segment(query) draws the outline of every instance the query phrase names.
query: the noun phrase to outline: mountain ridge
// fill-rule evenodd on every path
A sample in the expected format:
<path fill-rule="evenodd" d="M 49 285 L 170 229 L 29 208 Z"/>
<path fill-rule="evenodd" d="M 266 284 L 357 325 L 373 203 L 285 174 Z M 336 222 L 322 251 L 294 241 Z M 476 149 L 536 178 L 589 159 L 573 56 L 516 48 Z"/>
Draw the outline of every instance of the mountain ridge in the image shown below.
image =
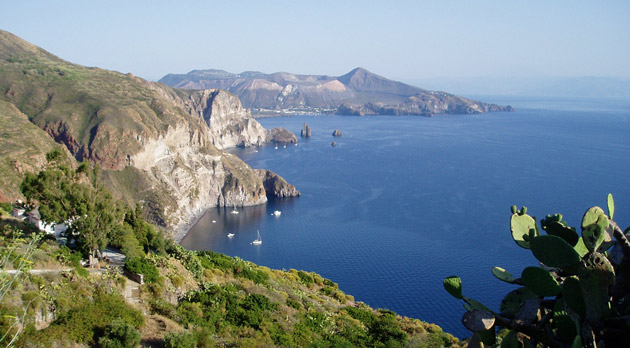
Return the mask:
<path fill-rule="evenodd" d="M 237 74 L 218 69 L 194 70 L 186 74 L 168 74 L 158 81 L 173 87 L 188 89 L 220 88 L 230 91 L 239 97 L 245 107 L 251 109 L 253 114 L 261 116 L 303 113 L 308 114 L 391 115 L 414 115 L 431 116 L 439 114 L 475 114 L 496 111 L 513 111 L 512 107 L 486 103 L 465 98 L 444 92 L 431 91 L 389 79 L 371 72 L 364 68 L 358 67 L 341 76 L 317 75 L 307 75 L 279 72 L 268 74 L 250 71 Z"/>

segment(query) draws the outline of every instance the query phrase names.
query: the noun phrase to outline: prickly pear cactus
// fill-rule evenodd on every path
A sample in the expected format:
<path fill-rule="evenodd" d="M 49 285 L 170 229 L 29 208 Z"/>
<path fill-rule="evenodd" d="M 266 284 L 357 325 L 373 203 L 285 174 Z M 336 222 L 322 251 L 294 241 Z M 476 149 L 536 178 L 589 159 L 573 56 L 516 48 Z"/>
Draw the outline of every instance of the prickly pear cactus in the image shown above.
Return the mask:
<path fill-rule="evenodd" d="M 526 214 L 527 210 L 527 207 L 522 207 L 521 210 L 517 210 L 516 206 L 512 206 L 512 215 L 510 220 L 510 224 L 513 238 L 516 243 L 520 246 L 529 250 L 530 246 L 530 234 L 533 230 L 535 235 L 538 235 L 535 219 L 530 216 Z"/>
<path fill-rule="evenodd" d="M 464 301 L 465 313 L 461 322 L 474 333 L 470 343 L 476 347 L 490 346 L 513 347 L 617 347 L 628 346 L 630 339 L 630 242 L 624 233 L 612 219 L 615 211 L 613 196 L 609 194 L 607 198 L 608 215 L 599 207 L 588 208 L 581 221 L 581 235 L 563 219 L 561 214 L 548 215 L 539 222 L 545 234 L 540 234 L 535 218 L 527 215 L 527 208 L 512 207 L 510 228 L 513 240 L 522 248 L 529 249 L 539 262 L 540 266 L 524 268 L 519 279 L 501 267 L 495 267 L 490 271 L 498 280 L 519 286 L 502 299 L 498 313 L 463 294 L 461 278 L 454 276 L 446 278 L 444 282 L 445 289 L 455 297 Z M 507 329 L 498 340 L 496 334 L 498 327 Z M 607 251 L 613 246 L 616 251 L 614 261 Z M 621 250 L 621 257 L 617 251 Z"/>

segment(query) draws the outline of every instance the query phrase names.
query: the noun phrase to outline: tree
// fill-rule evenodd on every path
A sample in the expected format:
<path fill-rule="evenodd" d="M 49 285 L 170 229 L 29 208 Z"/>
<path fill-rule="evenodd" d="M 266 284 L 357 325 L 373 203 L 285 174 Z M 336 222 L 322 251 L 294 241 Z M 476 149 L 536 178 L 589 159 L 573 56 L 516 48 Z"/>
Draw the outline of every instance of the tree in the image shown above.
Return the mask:
<path fill-rule="evenodd" d="M 137 347 L 141 340 L 141 336 L 138 330 L 133 326 L 121 319 L 117 319 L 105 327 L 105 335 L 98 339 L 100 347 L 105 348 L 132 348 Z"/>
<path fill-rule="evenodd" d="M 98 181 L 99 172 L 98 167 L 92 169 L 85 161 L 75 171 L 64 165 L 53 163 L 37 174 L 28 173 L 21 185 L 21 190 L 31 205 L 38 204 L 41 217 L 44 221 L 67 224 L 71 235 L 76 236 L 82 252 L 89 257 L 90 266 L 94 266 L 97 254 L 107 245 L 108 234 L 122 221 L 120 210 L 109 193 Z M 46 156 L 52 158 L 55 156 Z"/>

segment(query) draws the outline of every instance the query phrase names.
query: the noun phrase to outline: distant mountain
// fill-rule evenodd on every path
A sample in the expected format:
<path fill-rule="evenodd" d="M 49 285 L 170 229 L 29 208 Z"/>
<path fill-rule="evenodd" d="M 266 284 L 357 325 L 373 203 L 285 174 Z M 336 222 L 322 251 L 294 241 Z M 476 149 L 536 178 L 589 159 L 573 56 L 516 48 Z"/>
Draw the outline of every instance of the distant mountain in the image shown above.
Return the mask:
<path fill-rule="evenodd" d="M 416 115 L 431 116 L 437 114 L 475 114 L 494 111 L 512 111 L 512 107 L 485 103 L 468 99 L 447 93 L 431 91 L 388 79 L 362 68 L 357 68 L 339 77 L 323 75 L 300 75 L 282 72 L 268 74 L 252 71 L 235 74 L 220 70 L 194 70 L 186 74 L 168 74 L 159 81 L 173 87 L 188 89 L 203 89 L 218 88 L 227 90 L 237 95 L 245 107 L 251 109 L 255 115 L 292 114 L 329 114 L 334 113 L 348 115 Z"/>

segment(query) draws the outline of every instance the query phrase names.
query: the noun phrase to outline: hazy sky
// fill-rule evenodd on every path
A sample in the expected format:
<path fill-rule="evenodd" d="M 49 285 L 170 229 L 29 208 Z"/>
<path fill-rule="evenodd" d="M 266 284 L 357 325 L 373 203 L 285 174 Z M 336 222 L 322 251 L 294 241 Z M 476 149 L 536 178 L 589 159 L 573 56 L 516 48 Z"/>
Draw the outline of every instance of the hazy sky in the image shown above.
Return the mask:
<path fill-rule="evenodd" d="M 433 1 L 241 1 L 233 0 L 211 1 L 113 1 L 95 0 L 67 1 L 1 0 L 0 5 L 0 29 L 9 31 L 71 62 L 132 73 L 148 79 L 158 79 L 168 73 L 184 73 L 194 69 L 216 68 L 234 72 L 256 70 L 268 73 L 283 71 L 310 74 L 342 75 L 358 65 L 390 78 L 413 79 L 468 77 L 591 76 L 630 77 L 630 1 L 495 0 Z"/>

